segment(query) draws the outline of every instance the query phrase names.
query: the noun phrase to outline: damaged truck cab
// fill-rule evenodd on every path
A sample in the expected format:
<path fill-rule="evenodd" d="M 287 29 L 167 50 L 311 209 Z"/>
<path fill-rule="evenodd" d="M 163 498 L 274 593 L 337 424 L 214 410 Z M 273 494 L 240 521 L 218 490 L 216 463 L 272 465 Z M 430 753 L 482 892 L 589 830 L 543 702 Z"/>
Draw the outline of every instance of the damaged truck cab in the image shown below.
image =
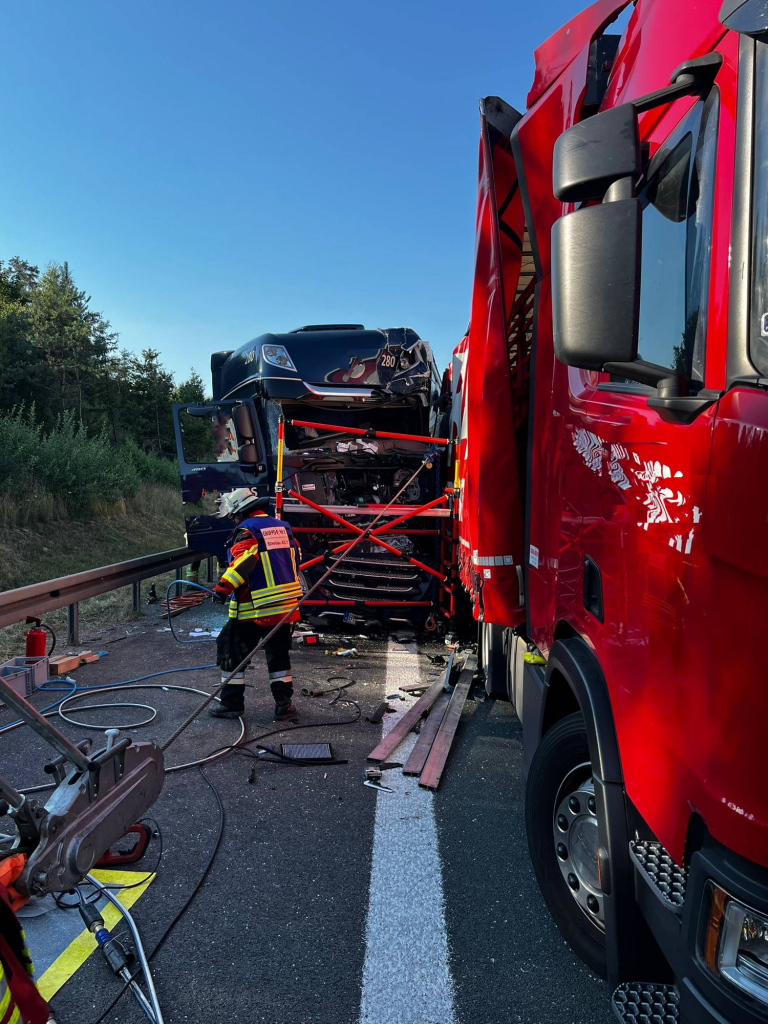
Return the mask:
<path fill-rule="evenodd" d="M 526 786 L 526 821 L 533 866 L 550 911 L 575 951 L 612 982 L 618 1019 L 751 1024 L 768 1021 L 768 783 L 763 754 L 768 708 L 761 638 L 768 616 L 768 301 L 768 4 L 750 0 L 678 2 L 598 0 L 541 46 L 524 116 L 494 97 L 482 103 L 475 279 L 470 330 L 456 351 L 452 376 L 455 430 L 460 457 L 462 578 L 476 610 L 489 694 L 510 697 L 522 722 Z M 624 34 L 611 36 L 610 23 L 629 6 Z M 511 443 L 500 452 L 499 430 Z"/>
<path fill-rule="evenodd" d="M 283 484 L 282 515 L 289 521 L 308 562 L 350 533 L 307 504 L 291 497 L 291 492 L 320 506 L 330 506 L 356 524 L 378 506 L 387 504 L 408 480 L 430 446 L 422 442 L 342 433 L 344 428 L 398 432 L 429 437 L 437 417 L 440 382 L 430 348 L 412 329 L 367 330 L 361 325 L 312 325 L 284 334 L 264 334 L 233 352 L 220 352 L 211 356 L 213 402 L 175 407 L 176 426 L 183 499 L 192 514 L 187 516 L 187 543 L 223 558 L 224 544 L 232 525 L 213 516 L 213 493 L 247 485 L 273 497 Z M 417 571 L 410 563 L 365 540 L 312 597 L 320 614 L 341 615 L 356 609 L 372 619 L 411 605 L 426 619 L 434 599 L 435 579 Z M 389 543 L 407 556 L 434 562 L 440 539 L 435 519 L 420 520 L 388 535 Z M 439 493 L 439 468 L 421 475 L 404 491 L 401 501 L 416 505 L 426 504 Z M 318 564 L 305 571 L 310 586 L 326 567 Z M 278 466 L 278 435 L 283 419 L 284 443 L 281 472 Z M 323 431 L 324 423 L 343 430 Z"/>

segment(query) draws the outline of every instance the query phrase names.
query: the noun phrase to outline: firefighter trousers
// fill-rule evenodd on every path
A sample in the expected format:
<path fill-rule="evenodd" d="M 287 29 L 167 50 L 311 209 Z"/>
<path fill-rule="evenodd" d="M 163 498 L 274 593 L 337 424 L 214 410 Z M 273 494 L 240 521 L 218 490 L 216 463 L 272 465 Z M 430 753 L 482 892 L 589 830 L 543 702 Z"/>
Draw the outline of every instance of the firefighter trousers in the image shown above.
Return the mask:
<path fill-rule="evenodd" d="M 223 681 L 274 627 L 267 625 L 260 625 L 251 620 L 229 619 L 217 637 L 217 664 L 221 670 Z M 285 622 L 266 643 L 264 649 L 270 686 L 276 703 L 280 705 L 289 703 L 293 692 L 290 653 L 292 642 L 292 625 Z M 229 681 L 232 687 L 244 687 L 244 671 Z M 222 702 L 226 707 L 228 694 L 222 693 Z M 242 704 L 242 698 L 236 704 Z"/>

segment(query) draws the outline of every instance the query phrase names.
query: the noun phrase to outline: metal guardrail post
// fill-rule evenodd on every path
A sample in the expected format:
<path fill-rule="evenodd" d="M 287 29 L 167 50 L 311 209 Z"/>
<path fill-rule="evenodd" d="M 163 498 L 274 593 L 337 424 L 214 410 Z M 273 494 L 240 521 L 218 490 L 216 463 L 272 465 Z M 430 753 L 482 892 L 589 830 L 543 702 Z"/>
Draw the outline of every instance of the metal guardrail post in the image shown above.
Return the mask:
<path fill-rule="evenodd" d="M 214 582 L 215 579 L 214 574 L 214 560 L 213 556 L 208 556 L 207 560 L 206 573 L 207 573 L 206 578 L 208 582 Z"/>
<path fill-rule="evenodd" d="M 176 569 L 175 574 L 175 579 L 178 581 L 183 580 L 184 577 L 182 568 L 180 567 Z"/>
<path fill-rule="evenodd" d="M 68 645 L 73 646 L 79 645 L 79 604 L 76 602 L 68 605 Z"/>
<path fill-rule="evenodd" d="M 141 602 L 141 581 L 135 581 L 132 585 L 132 608 L 134 612 L 138 612 L 140 610 Z"/>

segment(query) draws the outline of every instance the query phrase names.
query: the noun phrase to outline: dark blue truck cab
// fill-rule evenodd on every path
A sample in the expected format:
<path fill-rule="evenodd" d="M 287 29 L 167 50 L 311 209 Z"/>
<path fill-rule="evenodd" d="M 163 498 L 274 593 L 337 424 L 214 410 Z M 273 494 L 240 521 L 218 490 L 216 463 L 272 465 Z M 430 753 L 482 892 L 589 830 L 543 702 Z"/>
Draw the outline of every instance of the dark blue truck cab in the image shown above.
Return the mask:
<path fill-rule="evenodd" d="M 294 425 L 294 421 L 431 436 L 438 416 L 440 378 L 429 346 L 411 329 L 368 330 L 360 325 L 307 326 L 284 334 L 264 334 L 233 352 L 216 352 L 211 359 L 213 401 L 174 407 L 178 455 L 189 546 L 223 558 L 231 523 L 214 517 L 216 497 L 222 492 L 247 485 L 274 497 L 277 478 L 277 433 L 280 416 L 285 418 L 284 487 L 363 526 L 372 519 L 365 506 L 387 505 L 419 465 L 430 445 L 412 440 L 372 438 Z M 313 597 L 329 602 L 354 601 L 367 618 L 398 617 L 397 607 L 364 605 L 364 601 L 415 602 L 435 601 L 437 580 L 393 554 L 366 540 L 346 559 Z M 283 514 L 295 530 L 306 561 L 351 537 L 338 524 L 299 501 L 286 496 Z M 439 514 L 409 521 L 386 541 L 406 555 L 434 565 L 439 557 Z M 421 473 L 398 500 L 398 505 L 423 505 L 439 495 L 442 480 L 439 452 L 432 470 Z M 308 569 L 307 582 L 312 585 L 329 563 Z M 327 604 L 325 614 L 343 614 L 345 606 Z M 419 605 L 424 620 L 430 609 Z"/>

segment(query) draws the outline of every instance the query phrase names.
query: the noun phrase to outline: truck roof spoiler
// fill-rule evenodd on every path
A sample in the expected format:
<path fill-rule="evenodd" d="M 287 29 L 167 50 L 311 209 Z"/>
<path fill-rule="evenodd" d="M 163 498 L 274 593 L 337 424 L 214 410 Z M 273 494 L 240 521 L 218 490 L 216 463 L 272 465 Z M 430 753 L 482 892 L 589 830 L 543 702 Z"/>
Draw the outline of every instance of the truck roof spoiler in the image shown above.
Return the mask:
<path fill-rule="evenodd" d="M 288 332 L 289 333 L 315 332 L 324 331 L 351 331 L 349 330 L 361 331 L 367 329 L 361 324 L 325 324 L 323 325 L 306 325 Z"/>

